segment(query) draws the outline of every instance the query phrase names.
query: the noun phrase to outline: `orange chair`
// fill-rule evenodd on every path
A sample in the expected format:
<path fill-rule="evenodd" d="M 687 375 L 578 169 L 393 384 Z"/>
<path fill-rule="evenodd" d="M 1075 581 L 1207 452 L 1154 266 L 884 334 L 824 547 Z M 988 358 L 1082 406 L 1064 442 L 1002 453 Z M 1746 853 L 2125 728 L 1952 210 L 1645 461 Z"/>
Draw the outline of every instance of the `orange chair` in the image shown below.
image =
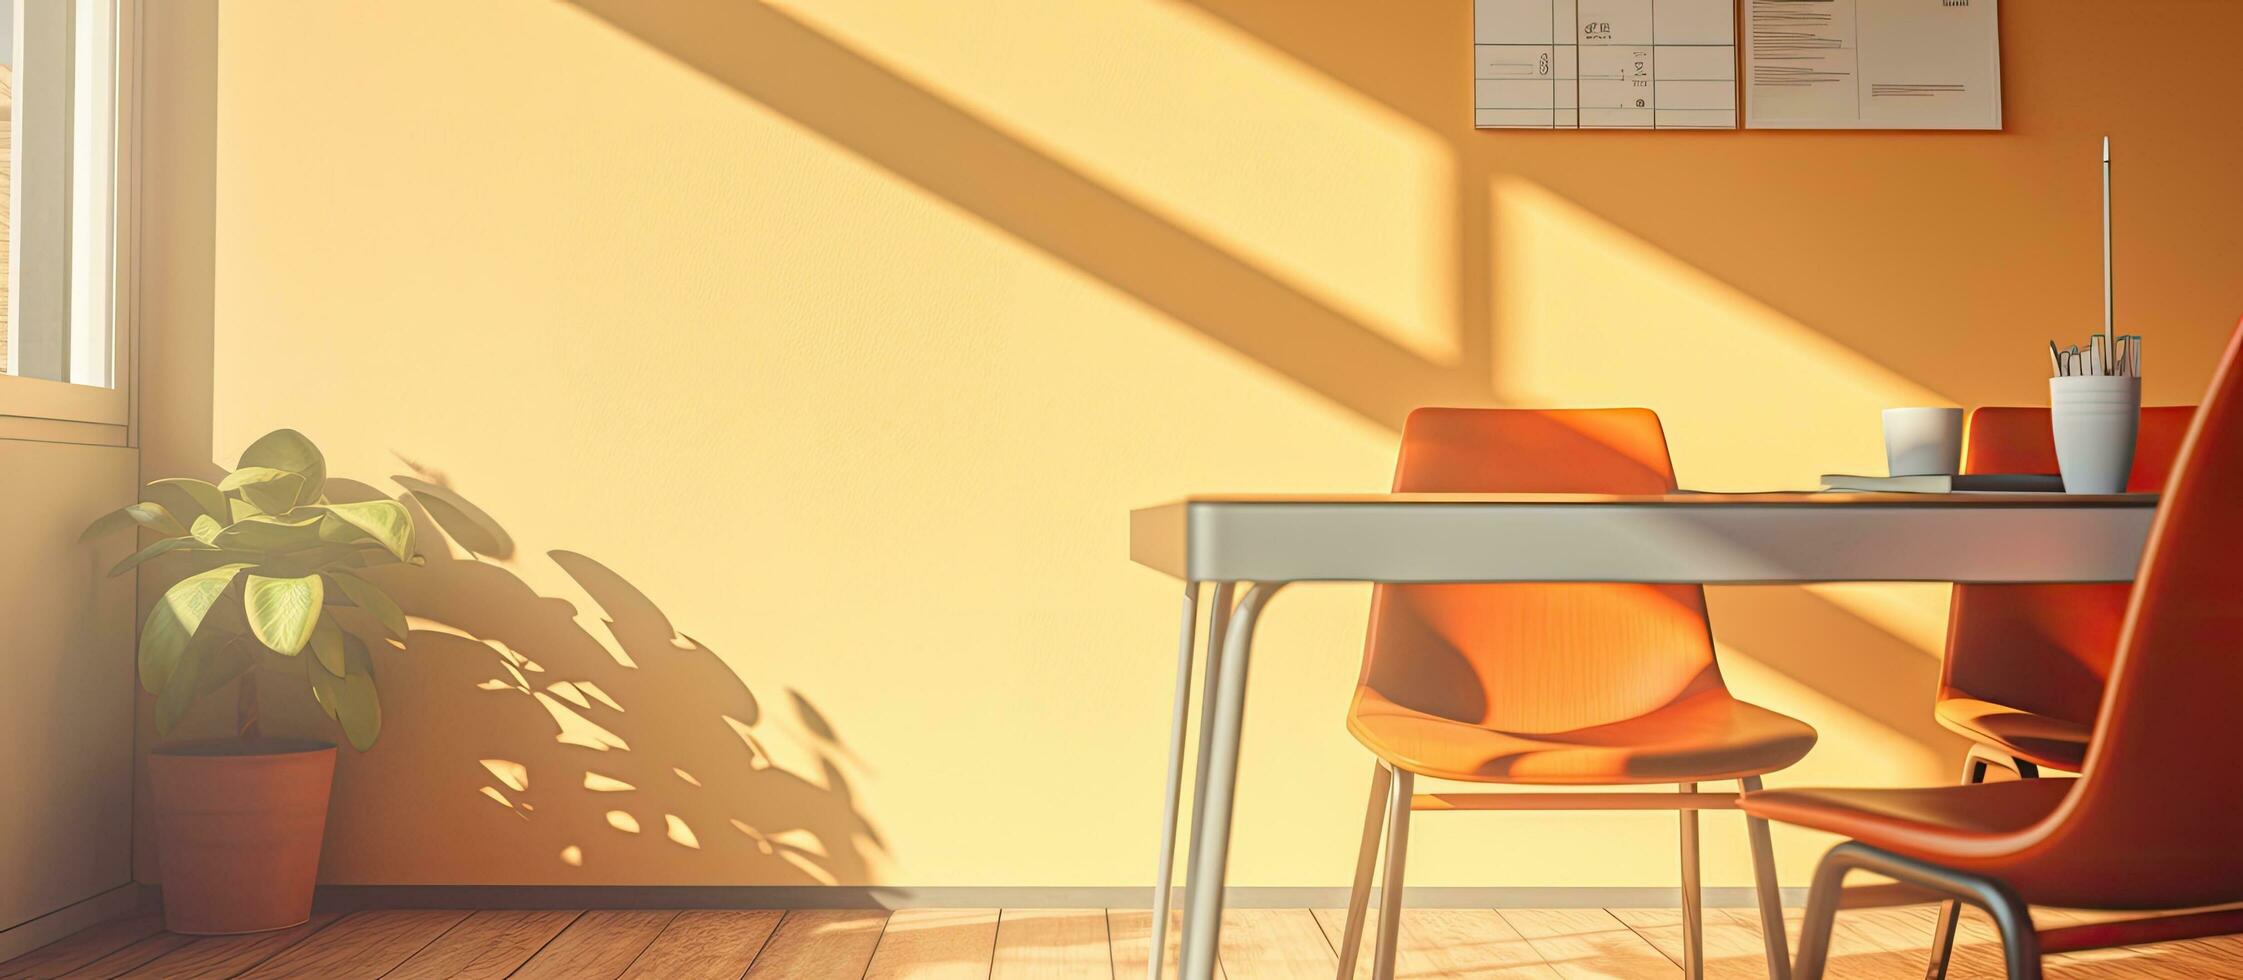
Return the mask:
<path fill-rule="evenodd" d="M 1652 809 L 1680 811 L 1686 959 L 1690 977 L 1702 976 L 1696 810 L 1735 808 L 1736 794 L 1696 792 L 1698 782 L 1734 779 L 1757 790 L 1760 775 L 1794 764 L 1813 746 L 1817 735 L 1806 723 L 1733 699 L 1720 678 L 1700 586 L 1606 584 L 1464 584 L 1375 586 L 1363 664 L 1347 727 L 1377 757 L 1337 975 L 1352 977 L 1384 821 L 1386 853 L 1373 976 L 1393 977 L 1410 815 L 1413 810 Z M 1657 415 L 1642 409 L 1552 411 L 1420 409 L 1405 424 L 1394 487 L 1397 492 L 1521 492 L 1659 495 L 1676 489 Z M 1678 793 L 1573 794 L 1412 794 L 1415 775 L 1474 782 L 1549 785 L 1679 784 Z M 1781 978 L 1788 965 L 1767 825 L 1750 819 L 1749 830 L 1771 972 Z"/>
<path fill-rule="evenodd" d="M 2243 327 L 2238 328 L 2183 446 L 2158 513 L 2116 645 L 2109 685 L 2089 737 L 2080 778 L 2026 780 L 1921 789 L 1798 790 L 1749 793 L 1742 802 L 1747 813 L 1851 837 L 1827 854 L 1814 878 L 1796 973 L 1803 980 L 1821 976 L 1838 904 L 1890 904 L 1903 895 L 1842 888 L 1849 871 L 1867 870 L 1899 880 L 1901 889 L 1968 901 L 1987 909 L 2002 932 L 2010 978 L 2039 978 L 2041 954 L 2243 932 L 2243 909 L 2176 913 L 2172 911 L 2243 901 L 2243 768 L 2203 763 L 2236 742 L 2234 718 L 2243 698 L 2243 588 L 2238 588 L 2236 557 L 2243 549 Z M 2168 914 L 2036 932 L 2028 903 Z"/>
<path fill-rule="evenodd" d="M 1973 741 L 1961 778 L 1965 784 L 1983 782 L 1993 765 L 2032 779 L 2042 767 L 2076 773 L 2082 764 L 2093 719 L 2101 700 L 2131 588 L 2130 584 L 2071 584 L 2067 585 L 1958 585 L 1953 588 L 1948 640 L 1934 715 L 1942 725 Z M 1971 413 L 1963 466 L 1965 473 L 2053 473 L 2058 471 L 2048 408 L 1984 407 Z M 2191 406 L 2144 408 L 2128 488 L 2129 492 L 2160 491 L 2196 410 Z M 1960 903 L 1944 903 L 1935 931 L 1927 980 L 1943 978 L 1951 950 Z"/>

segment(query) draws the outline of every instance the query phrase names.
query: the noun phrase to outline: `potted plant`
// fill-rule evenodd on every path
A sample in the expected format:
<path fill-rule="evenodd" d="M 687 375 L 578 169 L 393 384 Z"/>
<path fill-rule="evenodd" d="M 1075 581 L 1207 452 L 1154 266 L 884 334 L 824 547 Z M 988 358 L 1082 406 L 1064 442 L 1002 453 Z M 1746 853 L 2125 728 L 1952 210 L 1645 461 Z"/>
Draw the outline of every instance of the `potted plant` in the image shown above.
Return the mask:
<path fill-rule="evenodd" d="M 238 679 L 234 737 L 163 744 L 148 761 L 167 929 L 184 934 L 225 934 L 285 928 L 308 920 L 337 748 L 325 741 L 267 736 L 260 728 L 257 691 L 263 677 L 303 685 L 356 750 L 369 749 L 380 731 L 380 712 L 367 636 L 403 638 L 407 626 L 398 604 L 358 573 L 378 564 L 416 561 L 410 515 L 396 500 L 335 503 L 324 497 L 325 463 L 320 451 L 302 434 L 284 428 L 260 438 L 243 453 L 236 469 L 216 484 L 194 479 L 165 479 L 149 484 L 154 497 L 107 515 L 86 529 L 86 540 L 136 525 L 160 536 L 110 570 L 117 576 L 161 555 L 181 556 L 188 573 L 166 589 L 143 624 L 138 643 L 138 676 L 154 696 L 158 734 L 167 736 L 193 702 Z"/>

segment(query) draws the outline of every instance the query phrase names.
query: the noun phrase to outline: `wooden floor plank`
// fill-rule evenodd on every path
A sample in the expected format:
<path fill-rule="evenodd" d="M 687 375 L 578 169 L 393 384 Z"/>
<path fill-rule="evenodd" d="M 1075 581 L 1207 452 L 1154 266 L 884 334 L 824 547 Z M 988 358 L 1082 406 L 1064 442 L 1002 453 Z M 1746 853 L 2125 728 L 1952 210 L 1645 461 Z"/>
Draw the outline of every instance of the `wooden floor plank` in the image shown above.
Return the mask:
<path fill-rule="evenodd" d="M 861 977 L 869 965 L 888 917 L 887 911 L 838 909 L 834 910 L 799 910 L 788 912 L 753 963 L 746 976 L 755 980 L 852 980 Z"/>
<path fill-rule="evenodd" d="M 1109 932 L 1115 975 L 1122 980 L 1146 975 L 1150 938 L 1151 914 L 1149 910 L 1111 909 L 1108 913 Z M 1179 976 L 1178 959 L 1182 927 L 1182 909 L 1171 909 L 1169 925 L 1164 938 L 1163 976 Z M 1228 980 L 1218 959 L 1214 976 Z"/>
<path fill-rule="evenodd" d="M 1767 975 L 1766 954 L 1757 925 L 1739 923 L 1726 914 L 1726 910 L 1710 909 L 1704 914 L 1702 934 L 1705 942 L 1705 976 L 1713 980 L 1759 980 Z M 1673 963 L 1681 965 L 1685 958 L 1683 917 L 1680 908 L 1610 909 L 1612 915 L 1649 942 Z"/>
<path fill-rule="evenodd" d="M 237 976 L 324 929 L 340 918 L 339 913 L 315 911 L 308 922 L 286 930 L 240 935 L 199 937 L 123 975 L 133 980 L 216 980 Z"/>
<path fill-rule="evenodd" d="M 1521 934 L 1536 952 L 1564 978 L 1669 979 L 1680 975 L 1680 968 L 1617 918 L 1601 909 L 1535 910 L 1502 909 L 1498 914 Z"/>
<path fill-rule="evenodd" d="M 540 949 L 511 976 L 525 980 L 611 980 L 621 975 L 679 913 L 673 910 L 591 910 L 583 913 Z"/>
<path fill-rule="evenodd" d="M 308 980 L 350 980 L 379 978 L 423 948 L 468 916 L 464 910 L 412 909 L 356 911 L 240 975 L 247 980 L 274 980 L 278 978 L 304 978 Z"/>
<path fill-rule="evenodd" d="M 1064 978 L 1113 977 L 1113 963 L 1105 910 L 1009 909 L 1001 913 L 990 975 L 991 980 L 1060 980 Z"/>
<path fill-rule="evenodd" d="M 162 931 L 161 915 L 145 914 L 99 923 L 0 964 L 0 978 L 55 978 L 87 965 Z"/>
<path fill-rule="evenodd" d="M 1303 909 L 1236 909 L 1223 912 L 1219 956 L 1226 975 L 1277 980 L 1330 980 L 1337 966 L 1334 951 L 1312 913 Z"/>
<path fill-rule="evenodd" d="M 551 910 L 484 910 L 475 912 L 388 974 L 384 980 L 495 980 L 509 976 L 580 916 L 580 912 Z"/>
<path fill-rule="evenodd" d="M 193 941 L 196 937 L 167 932 L 158 932 L 62 975 L 65 980 L 109 980 L 128 972 Z"/>
<path fill-rule="evenodd" d="M 1492 909 L 1404 909 L 1397 951 L 1397 975 L 1411 978 L 1533 980 L 1552 980 L 1559 975 L 1508 922 Z M 1378 915 L 1374 909 L 1366 917 L 1354 977 L 1370 978 Z M 1345 936 L 1345 909 L 1324 909 L 1314 912 L 1328 942 L 1338 951 Z"/>
<path fill-rule="evenodd" d="M 626 978 L 656 980 L 734 980 L 744 975 L 784 916 L 777 910 L 690 910 L 679 913 L 622 975 Z"/>
<path fill-rule="evenodd" d="M 866 980 L 986 980 L 992 967 L 1000 910 L 924 908 L 897 910 L 890 916 L 865 976 Z"/>
<path fill-rule="evenodd" d="M 758 980 L 966 980 L 970 978 L 1142 977 L 1148 952 L 1150 915 L 1142 910 L 919 909 L 894 913 L 871 911 L 504 911 L 391 910 L 320 916 L 296 929 L 244 936 L 186 937 L 162 932 L 152 916 L 118 921 L 81 932 L 5 965 L 4 977 L 115 977 L 211 980 L 222 977 L 417 978 L 505 976 L 515 963 L 524 978 L 752 977 Z M 1671 978 L 1679 975 L 1680 919 L 1678 910 L 1425 910 L 1404 913 L 1397 974 L 1413 978 Z M 1219 973 L 1238 980 L 1329 976 L 1345 923 L 1338 910 L 1234 910 L 1226 913 Z M 1921 975 L 1935 914 L 1932 906 L 1845 911 L 1837 921 L 1828 975 L 1833 980 L 1874 980 Z M 2223 937 L 2050 956 L 2045 967 L 2050 980 L 2129 980 L 2148 977 L 2243 980 L 2243 938 Z M 1758 916 L 1751 909 L 1708 909 L 1706 928 L 1709 978 L 1764 976 Z M 2001 946 L 1990 921 L 1973 910 L 1962 919 L 1950 978 L 1972 980 L 2002 977 Z M 2035 923 L 2044 929 L 2107 918 L 2113 914 L 2035 908 Z M 1789 948 L 1796 953 L 1799 910 L 1786 910 Z M 1368 942 L 1356 975 L 1369 976 Z"/>
<path fill-rule="evenodd" d="M 1927 960 L 1929 928 L 1915 929 L 1913 922 L 1891 934 L 1912 937 L 1914 945 L 1895 946 L 1879 939 L 1866 919 L 1870 911 L 1848 911 L 1841 914 L 1836 923 L 1825 974 L 1831 980 L 1879 980 L 1920 975 Z M 1757 911 L 1749 909 L 1708 909 L 1708 916 L 1720 914 L 1751 935 L 1753 942 L 1758 943 L 1762 928 Z M 1796 958 L 1799 926 L 1803 918 L 1803 909 L 1786 909 L 1787 956 Z"/>

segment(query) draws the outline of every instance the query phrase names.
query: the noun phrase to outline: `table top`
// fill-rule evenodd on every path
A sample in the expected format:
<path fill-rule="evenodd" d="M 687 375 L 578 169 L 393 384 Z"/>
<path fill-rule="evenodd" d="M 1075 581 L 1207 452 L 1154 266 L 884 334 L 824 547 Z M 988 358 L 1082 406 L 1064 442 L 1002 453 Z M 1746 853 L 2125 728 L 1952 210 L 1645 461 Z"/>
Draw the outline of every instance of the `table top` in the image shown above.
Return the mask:
<path fill-rule="evenodd" d="M 2024 492 L 1907 493 L 1835 491 L 1773 491 L 1727 492 L 1686 490 L 1656 495 L 1571 494 L 1557 493 L 1236 493 L 1198 494 L 1143 510 L 1189 505 L 1280 504 L 1451 504 L 1526 505 L 1530 504 L 1728 506 L 1746 505 L 1805 506 L 1887 506 L 1987 508 L 2054 507 L 2155 508 L 2160 496 L 2154 493 L 2105 494 L 2101 495 Z"/>
<path fill-rule="evenodd" d="M 1855 581 L 2052 582 L 2131 581 L 2159 501 L 2155 494 L 1950 493 L 1946 494 L 1823 492 L 1717 493 L 1681 492 L 1659 495 L 1531 494 L 1201 494 L 1131 513 L 1131 559 L 1141 564 L 1190 581 L 1336 581 L 1425 582 L 1574 581 L 1767 583 Z"/>

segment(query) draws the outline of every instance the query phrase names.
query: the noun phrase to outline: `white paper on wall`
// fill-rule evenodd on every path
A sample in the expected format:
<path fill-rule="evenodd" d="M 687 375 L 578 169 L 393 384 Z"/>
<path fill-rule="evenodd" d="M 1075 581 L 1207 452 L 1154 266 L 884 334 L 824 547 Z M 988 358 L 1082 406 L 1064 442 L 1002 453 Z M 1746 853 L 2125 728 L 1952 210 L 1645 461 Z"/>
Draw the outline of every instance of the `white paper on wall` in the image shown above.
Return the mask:
<path fill-rule="evenodd" d="M 2001 108 L 1997 0 L 1743 0 L 1745 44 L 1745 117 L 1747 129 L 2001 129 Z"/>
<path fill-rule="evenodd" d="M 1476 127 L 1487 128 L 1735 129 L 1737 125 L 1735 8 L 1732 0 L 1474 0 L 1474 99 Z"/>

